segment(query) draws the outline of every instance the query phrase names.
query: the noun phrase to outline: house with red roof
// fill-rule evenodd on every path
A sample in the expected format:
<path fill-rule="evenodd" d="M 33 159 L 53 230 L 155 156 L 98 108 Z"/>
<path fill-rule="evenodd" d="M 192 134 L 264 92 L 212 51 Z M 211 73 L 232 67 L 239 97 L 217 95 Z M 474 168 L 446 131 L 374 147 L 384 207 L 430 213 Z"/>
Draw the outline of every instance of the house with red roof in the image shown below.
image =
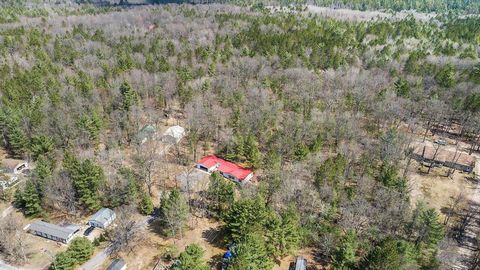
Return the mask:
<path fill-rule="evenodd" d="M 245 183 L 253 178 L 253 171 L 244 168 L 234 163 L 224 160 L 213 155 L 208 155 L 210 156 L 206 156 L 197 162 L 196 167 L 197 168 L 206 172 L 211 173 L 217 171 L 223 176 L 228 179 L 232 180 L 239 183 Z"/>

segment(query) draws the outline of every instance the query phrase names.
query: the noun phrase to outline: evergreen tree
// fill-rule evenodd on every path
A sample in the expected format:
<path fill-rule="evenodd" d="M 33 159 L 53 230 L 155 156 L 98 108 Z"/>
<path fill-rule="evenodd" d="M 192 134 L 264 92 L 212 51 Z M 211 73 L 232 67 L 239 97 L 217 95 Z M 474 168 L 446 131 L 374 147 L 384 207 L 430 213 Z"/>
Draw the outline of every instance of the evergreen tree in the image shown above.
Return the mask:
<path fill-rule="evenodd" d="M 57 254 L 52 264 L 52 269 L 55 270 L 73 270 L 76 264 L 75 259 L 71 257 L 71 253 L 67 251 L 65 251 Z"/>
<path fill-rule="evenodd" d="M 403 78 L 399 78 L 394 84 L 395 89 L 396 93 L 398 96 L 406 98 L 409 97 L 410 91 L 410 87 L 408 83 L 408 81 Z"/>
<path fill-rule="evenodd" d="M 451 64 L 446 64 L 446 65 L 442 67 L 436 75 L 435 78 L 440 86 L 447 88 L 449 88 L 453 87 L 456 83 L 455 74 L 456 74 L 455 67 Z"/>
<path fill-rule="evenodd" d="M 139 209 L 140 213 L 144 215 L 148 215 L 152 214 L 154 210 L 154 206 L 150 195 L 146 192 L 145 191 L 142 195 L 142 197 L 139 205 Z"/>
<path fill-rule="evenodd" d="M 41 201 L 37 188 L 35 184 L 32 180 L 28 180 L 26 184 L 25 189 L 22 194 L 23 206 L 24 212 L 26 216 L 33 217 L 39 216 L 42 212 L 43 210 L 41 206 Z"/>
<path fill-rule="evenodd" d="M 171 268 L 174 270 L 209 270 L 210 268 L 203 259 L 204 251 L 199 245 L 195 244 L 191 244 L 186 247 L 185 251 L 181 253 L 178 259 L 178 263 Z"/>
<path fill-rule="evenodd" d="M 28 148 L 29 141 L 23 130 L 20 127 L 16 126 L 12 126 L 8 128 L 9 132 L 7 133 L 7 137 L 8 147 L 14 156 L 14 157 L 21 158 Z"/>
<path fill-rule="evenodd" d="M 266 244 L 261 235 L 253 233 L 249 233 L 243 240 L 239 242 L 237 247 L 235 251 L 235 256 L 229 261 L 228 266 L 228 270 L 269 270 L 273 268 L 273 263 L 267 251 Z"/>
<path fill-rule="evenodd" d="M 226 212 L 223 218 L 227 232 L 231 239 L 235 241 L 239 241 L 247 235 L 252 232 L 261 231 L 265 223 L 267 215 L 267 211 L 265 207 L 265 204 L 261 198 L 255 199 L 244 199 L 234 203 L 230 209 Z"/>
<path fill-rule="evenodd" d="M 92 255 L 94 251 L 94 247 L 91 241 L 86 238 L 82 237 L 77 237 L 72 240 L 72 241 L 69 246 L 67 251 L 70 255 L 73 260 L 77 263 L 75 264 L 82 264 L 89 260 L 89 259 Z"/>
<path fill-rule="evenodd" d="M 120 87 L 120 91 L 122 96 L 122 106 L 124 110 L 129 111 L 131 106 L 133 106 L 137 101 L 138 97 L 136 92 L 135 92 L 127 81 L 124 81 Z"/>
<path fill-rule="evenodd" d="M 275 256 L 282 256 L 293 253 L 299 246 L 301 238 L 300 217 L 298 213 L 291 206 L 279 216 L 275 214 L 267 221 L 265 226 L 265 230 L 267 245 L 270 254 L 272 254 Z"/>
<path fill-rule="evenodd" d="M 388 238 L 379 245 L 373 248 L 361 261 L 359 269 L 383 270 L 392 269 L 403 269 L 402 265 L 401 256 L 398 244 L 396 240 Z"/>
<path fill-rule="evenodd" d="M 438 214 L 435 209 L 431 208 L 432 209 L 427 209 L 421 212 L 419 216 L 419 222 L 418 235 L 416 243 L 424 243 L 428 246 L 436 246 L 441 239 L 443 238 L 444 234 L 444 230 L 443 225 L 439 222 L 439 218 Z"/>
<path fill-rule="evenodd" d="M 346 160 L 342 155 L 338 154 L 334 157 L 330 157 L 326 160 L 324 162 L 317 170 L 315 174 L 315 181 L 317 185 L 321 185 L 325 181 L 332 183 L 337 184 L 340 179 L 344 176 L 346 165 Z"/>
<path fill-rule="evenodd" d="M 36 158 L 40 156 L 41 155 L 46 155 L 50 153 L 54 150 L 55 146 L 54 142 L 53 142 L 52 138 L 45 135 L 36 135 L 32 137 L 30 148 L 34 158 Z"/>
<path fill-rule="evenodd" d="M 97 210 L 100 206 L 100 199 L 98 193 L 98 189 L 100 185 L 104 180 L 104 174 L 102 169 L 100 166 L 96 165 L 94 161 L 90 159 L 86 159 L 82 161 L 77 160 L 73 155 L 66 153 L 64 160 L 64 166 L 68 171 L 72 180 L 75 191 L 79 201 L 85 208 L 91 211 Z"/>
<path fill-rule="evenodd" d="M 230 181 L 223 178 L 218 172 L 214 172 L 210 177 L 210 181 L 207 193 L 210 203 L 210 207 L 215 213 L 220 214 L 227 210 L 233 204 L 235 197 L 235 184 Z"/>
<path fill-rule="evenodd" d="M 358 248 L 358 243 L 356 235 L 353 231 L 348 231 L 341 239 L 339 244 L 335 250 L 332 260 L 333 262 L 334 269 L 350 269 L 354 266 L 356 259 L 356 252 Z"/>
<path fill-rule="evenodd" d="M 245 155 L 246 161 L 249 167 L 255 169 L 260 167 L 261 159 L 261 154 L 258 148 L 258 144 L 255 138 L 252 134 L 251 134 L 246 137 L 244 151 L 245 151 Z"/>
<path fill-rule="evenodd" d="M 166 196 L 162 198 L 161 204 L 160 208 L 162 217 L 162 221 L 166 227 L 166 231 L 168 235 L 173 236 L 182 235 L 184 227 L 188 219 L 189 213 L 189 208 L 187 203 L 180 192 L 176 189 L 174 189 Z"/>

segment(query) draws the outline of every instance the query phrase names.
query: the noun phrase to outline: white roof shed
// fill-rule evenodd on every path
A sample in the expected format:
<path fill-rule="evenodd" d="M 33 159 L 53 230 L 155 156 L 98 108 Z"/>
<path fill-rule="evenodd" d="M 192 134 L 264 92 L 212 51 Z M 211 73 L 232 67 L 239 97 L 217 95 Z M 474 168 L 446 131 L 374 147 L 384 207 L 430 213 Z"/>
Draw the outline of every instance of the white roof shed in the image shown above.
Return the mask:
<path fill-rule="evenodd" d="M 169 127 L 165 132 L 162 137 L 162 141 L 169 143 L 174 144 L 178 143 L 185 135 L 185 129 L 182 127 L 177 125 L 175 126 Z"/>

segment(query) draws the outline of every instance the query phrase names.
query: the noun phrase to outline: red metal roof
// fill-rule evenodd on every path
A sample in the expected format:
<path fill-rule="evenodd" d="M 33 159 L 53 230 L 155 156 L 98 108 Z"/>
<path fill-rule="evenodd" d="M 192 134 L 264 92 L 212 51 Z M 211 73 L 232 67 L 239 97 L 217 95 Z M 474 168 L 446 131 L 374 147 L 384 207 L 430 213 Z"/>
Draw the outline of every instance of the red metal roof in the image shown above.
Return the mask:
<path fill-rule="evenodd" d="M 243 181 L 248 175 L 252 173 L 252 171 L 248 169 L 246 169 L 234 163 L 224 160 L 213 155 L 208 155 L 210 156 L 206 156 L 197 162 L 197 164 L 200 164 L 208 168 L 210 168 L 216 165 L 217 164 L 219 164 L 218 171 L 229 174 L 235 177 L 241 181 Z"/>

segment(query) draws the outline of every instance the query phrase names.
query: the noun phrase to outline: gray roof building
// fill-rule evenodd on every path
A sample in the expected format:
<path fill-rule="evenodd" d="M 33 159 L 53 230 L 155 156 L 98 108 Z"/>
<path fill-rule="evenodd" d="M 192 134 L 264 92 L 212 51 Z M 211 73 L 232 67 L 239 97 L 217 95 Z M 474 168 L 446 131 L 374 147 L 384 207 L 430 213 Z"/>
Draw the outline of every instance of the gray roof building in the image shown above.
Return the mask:
<path fill-rule="evenodd" d="M 116 215 L 114 211 L 108 208 L 102 208 L 89 218 L 88 225 L 100 228 L 105 228 L 111 224 L 114 220 L 116 217 Z"/>
<path fill-rule="evenodd" d="M 142 144 L 149 140 L 151 140 L 155 138 L 155 136 L 156 132 L 157 132 L 155 127 L 151 125 L 145 125 L 137 134 L 135 140 L 136 138 L 137 143 L 141 145 Z"/>
<path fill-rule="evenodd" d="M 117 259 L 113 261 L 107 269 L 108 270 L 124 270 L 126 269 L 126 265 L 125 261 L 124 261 L 120 259 Z"/>
<path fill-rule="evenodd" d="M 42 221 L 37 221 L 28 226 L 28 231 L 33 234 L 49 239 L 60 242 L 67 243 L 71 240 L 76 232 L 78 232 L 79 228 L 78 226 L 71 225 L 67 227 L 64 227 Z"/>

